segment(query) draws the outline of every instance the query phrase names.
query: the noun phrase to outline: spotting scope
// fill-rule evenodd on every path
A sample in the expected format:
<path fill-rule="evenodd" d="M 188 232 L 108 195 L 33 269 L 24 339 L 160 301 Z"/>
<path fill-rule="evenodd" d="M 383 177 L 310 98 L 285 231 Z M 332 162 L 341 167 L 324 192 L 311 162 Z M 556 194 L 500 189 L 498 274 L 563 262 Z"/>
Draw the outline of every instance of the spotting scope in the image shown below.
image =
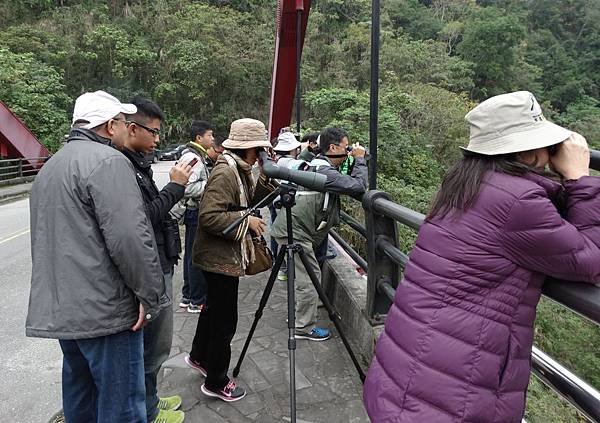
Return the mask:
<path fill-rule="evenodd" d="M 261 161 L 264 174 L 268 177 L 288 181 L 297 184 L 314 191 L 324 192 L 327 178 L 325 175 L 316 172 L 293 169 L 278 166 L 271 160 L 266 151 L 263 150 L 259 152 L 259 157 Z"/>

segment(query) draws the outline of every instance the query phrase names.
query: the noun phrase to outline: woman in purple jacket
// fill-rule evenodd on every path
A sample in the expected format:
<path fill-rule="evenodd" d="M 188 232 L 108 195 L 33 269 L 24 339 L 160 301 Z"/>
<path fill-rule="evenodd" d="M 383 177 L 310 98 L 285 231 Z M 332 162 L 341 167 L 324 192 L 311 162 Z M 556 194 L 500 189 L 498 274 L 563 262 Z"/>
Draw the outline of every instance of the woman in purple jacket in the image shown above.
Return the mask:
<path fill-rule="evenodd" d="M 364 402 L 373 422 L 520 422 L 524 412 L 526 390 L 528 384 L 535 312 L 546 274 L 564 280 L 600 282 L 600 178 L 589 176 L 589 151 L 584 137 L 546 121 L 534 96 L 528 92 L 516 92 L 489 98 L 466 115 L 470 128 L 470 142 L 461 161 L 449 171 L 422 227 L 391 308 L 364 386 Z"/>

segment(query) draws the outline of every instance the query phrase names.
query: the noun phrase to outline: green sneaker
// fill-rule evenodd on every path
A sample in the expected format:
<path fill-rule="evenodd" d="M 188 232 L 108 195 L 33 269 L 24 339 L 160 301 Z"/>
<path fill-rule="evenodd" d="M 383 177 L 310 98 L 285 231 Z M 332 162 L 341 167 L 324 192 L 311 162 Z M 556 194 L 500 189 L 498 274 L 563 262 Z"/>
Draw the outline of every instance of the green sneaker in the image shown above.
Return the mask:
<path fill-rule="evenodd" d="M 185 416 L 184 412 L 180 411 L 166 410 L 159 410 L 159 412 L 153 423 L 183 423 Z"/>
<path fill-rule="evenodd" d="M 170 411 L 174 411 L 178 409 L 181 405 L 182 401 L 181 397 L 177 395 L 169 397 L 161 398 L 160 397 L 157 407 L 160 410 Z"/>

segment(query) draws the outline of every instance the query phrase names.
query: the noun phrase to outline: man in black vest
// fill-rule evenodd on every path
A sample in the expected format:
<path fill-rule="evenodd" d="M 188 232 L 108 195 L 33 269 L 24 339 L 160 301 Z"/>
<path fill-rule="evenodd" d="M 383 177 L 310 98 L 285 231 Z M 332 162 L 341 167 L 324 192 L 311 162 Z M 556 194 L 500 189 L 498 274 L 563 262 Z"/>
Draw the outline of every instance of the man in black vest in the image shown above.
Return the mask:
<path fill-rule="evenodd" d="M 173 292 L 172 285 L 173 271 L 181 250 L 181 244 L 177 222 L 169 216 L 169 211 L 184 195 L 185 187 L 191 173 L 191 168 L 187 163 L 182 162 L 174 166 L 169 173 L 170 181 L 160 192 L 153 180 L 151 167 L 152 159 L 151 154 L 158 143 L 161 124 L 164 119 L 161 109 L 152 101 L 136 96 L 131 102 L 137 106 L 137 113 L 125 116 L 128 130 L 128 136 L 122 152 L 133 164 L 147 214 L 153 228 L 166 287 L 167 294 L 172 298 Z M 172 342 L 173 324 L 172 305 L 144 328 L 144 363 L 146 394 L 146 406 L 148 422 L 182 423 L 185 413 L 177 410 L 181 404 L 181 397 L 177 396 L 161 398 L 157 394 L 157 376 L 162 364 L 169 356 Z"/>

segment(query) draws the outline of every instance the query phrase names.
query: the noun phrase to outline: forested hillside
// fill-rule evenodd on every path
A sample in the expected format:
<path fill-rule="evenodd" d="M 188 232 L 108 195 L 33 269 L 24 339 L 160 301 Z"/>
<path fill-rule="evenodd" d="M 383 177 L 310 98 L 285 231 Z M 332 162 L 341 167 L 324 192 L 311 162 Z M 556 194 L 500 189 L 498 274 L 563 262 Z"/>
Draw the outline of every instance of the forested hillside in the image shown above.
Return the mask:
<path fill-rule="evenodd" d="M 104 89 L 125 100 L 139 93 L 155 99 L 167 113 L 163 140 L 167 143 L 185 141 L 188 123 L 196 117 L 215 123 L 219 135 L 226 136 L 229 123 L 239 117 L 253 117 L 267 121 L 274 44 L 275 0 L 86 0 L 4 0 L 0 13 L 0 99 L 9 105 L 47 146 L 56 151 L 67 129 L 74 100 L 83 91 Z M 549 118 L 582 133 L 595 148 L 600 148 L 600 0 L 386 0 L 382 2 L 379 185 L 404 204 L 424 213 L 445 169 L 459 156 L 458 146 L 466 144 L 468 132 L 462 118 L 473 105 L 490 96 L 522 88 L 534 92 Z M 370 18 L 370 0 L 313 0 L 302 64 L 303 92 L 303 130 L 315 130 L 327 125 L 341 125 L 348 130 L 353 141 L 368 143 Z M 554 305 L 543 302 L 536 330 L 538 345 L 600 388 L 599 328 Z M 533 422 L 580 420 L 535 382 L 531 392 L 527 419 Z M 409 250 L 415 234 L 404 229 L 404 249 Z"/>

